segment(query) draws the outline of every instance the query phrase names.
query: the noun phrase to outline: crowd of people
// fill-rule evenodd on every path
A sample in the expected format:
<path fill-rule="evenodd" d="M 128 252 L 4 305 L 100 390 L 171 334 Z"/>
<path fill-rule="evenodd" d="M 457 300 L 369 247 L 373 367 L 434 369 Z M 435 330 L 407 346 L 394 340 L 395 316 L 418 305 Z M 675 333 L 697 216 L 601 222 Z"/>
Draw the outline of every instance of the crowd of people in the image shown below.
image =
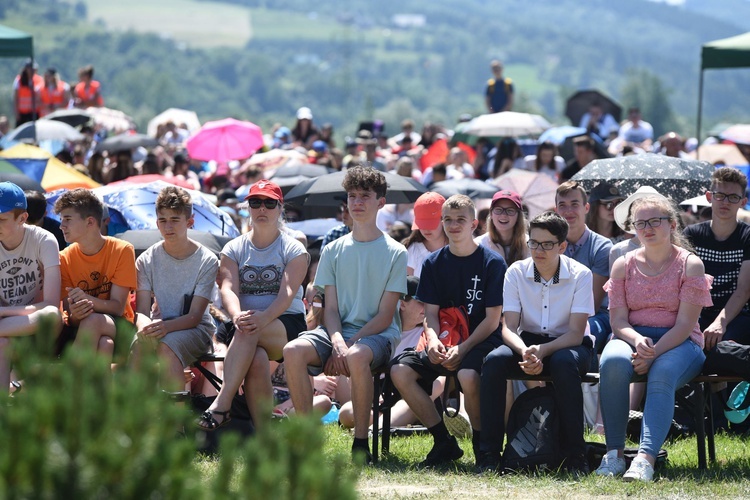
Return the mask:
<path fill-rule="evenodd" d="M 195 425 L 209 433 L 229 424 L 234 396 L 242 392 L 256 428 L 273 416 L 263 413 L 276 396 L 274 414 L 325 412 L 339 403 L 341 423 L 354 429 L 353 455 L 357 461 L 370 461 L 368 433 L 372 420 L 373 374 L 388 371 L 402 399 L 394 408 L 393 425 L 422 423 L 435 442 L 421 466 L 434 466 L 457 460 L 465 454 L 454 436 L 470 434 L 478 473 L 502 470 L 506 420 L 516 395 L 537 382 L 513 383 L 518 379 L 550 375 L 560 416 L 562 467 L 573 474 L 590 473 L 584 450 L 584 421 L 604 432 L 608 450 L 595 474 L 649 482 L 674 411 L 674 392 L 703 370 L 750 377 L 746 361 L 750 347 L 750 227 L 737 219 L 746 202 L 747 178 L 737 168 L 717 168 L 706 195 L 711 206 L 702 223 L 649 186 L 626 194 L 613 184 L 599 183 L 590 193 L 570 177 L 598 156 L 597 143 L 629 155 L 648 150 L 680 157 L 686 142 L 672 133 L 653 143 L 653 132 L 634 107 L 620 126 L 595 103 L 580 123 L 589 132 L 574 140 L 574 155 L 566 164 L 552 142 L 541 142 L 534 155 L 523 155 L 516 140 L 507 136 L 495 144 L 480 140 L 475 150 L 458 144 L 429 166 L 422 162 L 435 142 L 452 137 L 446 128 L 427 122 L 418 134 L 413 120 L 402 121 L 400 133 L 389 137 L 381 121 L 367 123 L 339 150 L 331 125 L 316 126 L 310 108 L 298 108 L 294 127 L 277 124 L 267 138 L 267 149 L 299 149 L 308 162 L 346 171 L 341 191 L 340 224 L 314 242 L 285 224 L 303 208 L 285 204 L 282 189 L 251 159 L 218 165 L 192 160 L 183 148 L 188 134 L 183 124 L 164 123 L 157 133 L 160 145 L 149 151 L 96 152 L 101 130 L 84 125 L 85 139 L 57 156 L 103 184 L 142 174 L 161 174 L 211 194 L 244 232 L 222 249 L 219 258 L 187 236 L 194 219 L 190 192 L 176 185 L 162 189 L 153 208 L 162 240 L 136 258 L 132 245 L 107 234 L 107 208 L 90 189 L 67 190 L 54 204 L 60 227 L 38 212 L 38 196 L 6 181 L 0 185 L 0 386 L 18 390 L 6 352 L 14 337 L 31 335 L 43 321 L 59 332 L 57 351 L 87 347 L 116 362 L 142 362 L 147 351 L 157 353 L 161 369 L 160 387 L 172 392 L 197 385 L 189 368 L 206 353 L 223 353 L 222 388 Z M 515 168 L 540 172 L 560 183 L 549 210 L 530 218 L 521 193 L 500 189 L 481 215 L 471 197 L 426 191 L 414 204 L 390 205 L 384 172 L 394 172 L 431 186 L 440 180 L 466 178 L 491 179 Z M 37 83 L 34 64 L 26 64 L 15 85 L 17 124 L 68 105 L 102 106 L 101 89 L 90 66 L 79 71 L 81 82 L 71 90 L 51 67 Z M 489 112 L 512 110 L 513 85 L 496 60 L 486 93 Z M 461 344 L 447 345 L 440 339 L 440 311 L 454 306 L 465 309 L 470 334 Z M 639 408 L 645 392 L 639 453 L 627 471 L 623 457 L 628 410 Z M 452 375 L 462 391 L 461 430 L 443 419 L 439 396 Z M 581 378 L 589 371 L 601 372 L 600 411 L 585 416 Z"/>

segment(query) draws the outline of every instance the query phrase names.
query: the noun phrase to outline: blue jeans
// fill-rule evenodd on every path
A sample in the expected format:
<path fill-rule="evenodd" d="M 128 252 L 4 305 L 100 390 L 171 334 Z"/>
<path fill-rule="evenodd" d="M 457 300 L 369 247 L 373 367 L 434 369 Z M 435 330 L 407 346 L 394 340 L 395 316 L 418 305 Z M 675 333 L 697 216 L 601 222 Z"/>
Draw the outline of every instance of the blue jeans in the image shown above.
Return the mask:
<path fill-rule="evenodd" d="M 667 436 L 674 413 L 675 392 L 701 372 L 705 356 L 699 346 L 688 339 L 681 344 L 657 357 L 651 366 L 647 375 L 647 392 L 641 432 L 639 451 L 656 457 Z M 600 401 L 605 431 L 607 450 L 624 449 L 629 408 L 629 383 L 640 377 L 634 371 L 631 361 L 634 348 L 625 341 L 616 338 L 609 341 L 605 347 L 600 363 Z M 640 334 L 653 339 L 655 344 L 670 328 L 643 327 L 634 327 Z"/>
<path fill-rule="evenodd" d="M 604 347 L 612 332 L 609 315 L 609 311 L 604 310 L 588 318 L 588 322 L 591 334 L 596 338 L 595 346 L 594 347 L 597 354 L 602 353 Z M 596 371 L 596 367 L 593 367 L 592 371 Z"/>

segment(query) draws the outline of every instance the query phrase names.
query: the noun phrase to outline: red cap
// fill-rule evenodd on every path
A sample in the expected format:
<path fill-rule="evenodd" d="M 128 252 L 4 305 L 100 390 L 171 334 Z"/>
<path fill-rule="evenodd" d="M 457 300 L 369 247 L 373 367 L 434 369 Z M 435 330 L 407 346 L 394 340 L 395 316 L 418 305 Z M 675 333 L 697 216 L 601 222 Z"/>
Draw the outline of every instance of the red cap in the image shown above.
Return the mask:
<path fill-rule="evenodd" d="M 519 210 L 522 209 L 522 201 L 521 196 L 517 193 L 513 191 L 507 190 L 501 190 L 494 194 L 491 205 L 492 207 L 498 201 L 504 199 L 509 200 L 514 203 Z"/>
<path fill-rule="evenodd" d="M 245 198 L 245 201 L 253 197 L 264 197 L 277 200 L 283 203 L 283 195 L 280 187 L 272 181 L 266 179 L 262 179 L 251 185 L 249 193 Z"/>
<path fill-rule="evenodd" d="M 437 192 L 425 192 L 416 201 L 414 205 L 414 221 L 412 227 L 413 230 L 423 229 L 430 231 L 437 229 L 441 221 L 442 211 L 442 207 L 446 199 Z"/>

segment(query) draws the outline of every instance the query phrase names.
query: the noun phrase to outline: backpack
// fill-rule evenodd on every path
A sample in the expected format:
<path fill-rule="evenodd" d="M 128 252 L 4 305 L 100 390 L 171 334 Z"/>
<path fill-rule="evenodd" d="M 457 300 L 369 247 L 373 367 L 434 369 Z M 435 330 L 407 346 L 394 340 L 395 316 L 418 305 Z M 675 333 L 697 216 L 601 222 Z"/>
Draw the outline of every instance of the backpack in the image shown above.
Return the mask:
<path fill-rule="evenodd" d="M 458 345 L 467 339 L 469 335 L 469 324 L 467 311 L 464 306 L 441 308 L 439 311 L 440 332 L 436 332 L 440 341 L 448 348 Z M 426 333 L 423 332 L 417 345 L 416 351 L 424 351 L 427 347 L 427 340 Z"/>
<path fill-rule="evenodd" d="M 507 441 L 502 460 L 503 467 L 508 469 L 532 471 L 538 469 L 556 470 L 562 462 L 559 443 L 559 418 L 554 397 L 554 389 L 550 386 L 531 388 L 521 394 L 514 403 L 511 409 L 507 425 Z"/>

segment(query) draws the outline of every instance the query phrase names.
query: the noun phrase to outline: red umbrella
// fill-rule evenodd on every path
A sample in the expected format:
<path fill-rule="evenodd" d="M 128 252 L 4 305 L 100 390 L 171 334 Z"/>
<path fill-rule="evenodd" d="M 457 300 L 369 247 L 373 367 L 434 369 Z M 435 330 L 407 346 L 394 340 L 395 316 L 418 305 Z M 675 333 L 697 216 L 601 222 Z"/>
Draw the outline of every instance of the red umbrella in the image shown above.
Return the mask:
<path fill-rule="evenodd" d="M 155 181 L 162 181 L 181 187 L 188 189 L 194 189 L 193 185 L 184 179 L 179 177 L 171 177 L 158 174 L 146 174 L 144 175 L 139 175 L 131 176 L 120 181 L 109 183 L 109 185 L 115 185 L 128 183 L 131 184 L 140 184 L 149 183 Z"/>
<path fill-rule="evenodd" d="M 220 163 L 247 158 L 264 145 L 261 128 L 250 122 L 228 118 L 222 120 L 205 123 L 200 130 L 187 140 L 186 147 L 191 158 L 202 160 L 213 160 Z"/>

